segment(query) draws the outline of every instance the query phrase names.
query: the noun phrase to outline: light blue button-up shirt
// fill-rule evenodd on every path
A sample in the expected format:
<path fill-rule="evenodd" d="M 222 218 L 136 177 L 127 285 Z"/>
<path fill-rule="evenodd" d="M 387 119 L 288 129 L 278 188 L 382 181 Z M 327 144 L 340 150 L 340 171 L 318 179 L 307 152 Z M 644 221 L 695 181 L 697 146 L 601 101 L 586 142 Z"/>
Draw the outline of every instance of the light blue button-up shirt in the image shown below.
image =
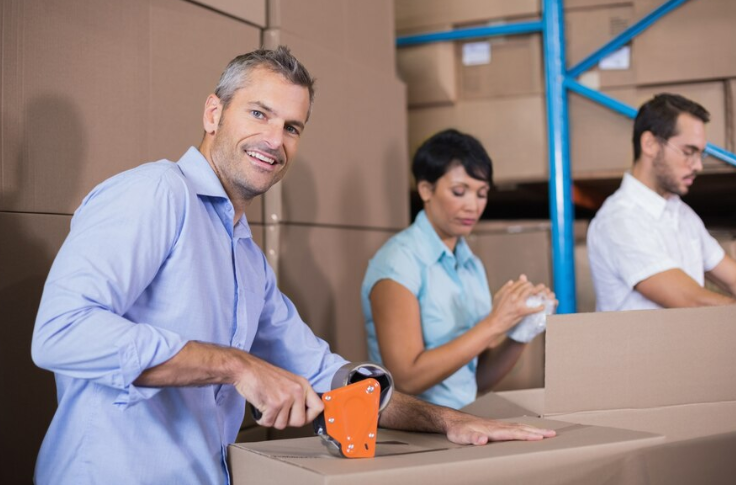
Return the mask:
<path fill-rule="evenodd" d="M 471 251 L 464 239 L 459 239 L 454 253 L 442 242 L 422 210 L 410 227 L 392 237 L 376 254 L 369 263 L 362 287 L 362 303 L 368 341 L 369 359 L 378 362 L 382 362 L 370 305 L 369 295 L 374 285 L 380 280 L 391 279 L 406 287 L 419 301 L 422 332 L 426 350 L 435 348 L 453 340 L 469 330 L 490 313 L 492 301 L 483 264 Z M 477 357 L 462 367 L 444 381 L 430 388 L 417 397 L 433 403 L 458 409 L 474 401 L 477 394 L 476 371 Z"/>
<path fill-rule="evenodd" d="M 227 484 L 226 446 L 234 441 L 243 418 L 244 400 L 231 385 L 153 388 L 136 387 L 133 383 L 144 370 L 169 360 L 190 340 L 236 347 L 308 379 L 318 392 L 328 390 L 334 372 L 346 362 L 334 353 L 303 323 L 292 303 L 278 290 L 273 272 L 253 240 L 245 216 L 233 225 L 233 208 L 219 180 L 199 151 L 191 147 L 178 163 L 162 161 L 146 164 L 105 181 L 88 195 L 73 217 L 70 233 L 54 263 L 45 286 L 33 337 L 33 357 L 37 364 L 55 373 L 59 406 L 45 438 L 35 467 L 38 484 Z"/>

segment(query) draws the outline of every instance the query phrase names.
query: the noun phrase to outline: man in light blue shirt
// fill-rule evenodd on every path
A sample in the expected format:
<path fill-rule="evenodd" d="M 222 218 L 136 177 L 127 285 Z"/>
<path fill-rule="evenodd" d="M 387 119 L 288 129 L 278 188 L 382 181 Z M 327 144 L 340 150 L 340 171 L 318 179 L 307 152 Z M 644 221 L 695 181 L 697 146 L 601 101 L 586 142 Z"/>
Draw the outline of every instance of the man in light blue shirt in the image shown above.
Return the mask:
<path fill-rule="evenodd" d="M 292 303 L 277 289 L 274 274 L 253 239 L 243 212 L 251 201 L 281 179 L 293 159 L 313 101 L 313 81 L 306 69 L 284 48 L 254 51 L 234 59 L 226 68 L 214 93 L 206 99 L 203 124 L 206 133 L 199 149 L 191 148 L 176 164 L 165 160 L 141 166 L 112 178 L 92 190 L 75 213 L 70 233 L 53 265 L 45 287 L 34 331 L 32 352 L 35 363 L 56 373 L 58 409 L 42 445 L 36 467 L 36 483 L 75 484 L 105 483 L 202 484 L 229 483 L 226 459 L 226 446 L 234 441 L 243 417 L 246 399 L 263 413 L 258 423 L 280 429 L 310 423 L 324 408 L 315 391 L 328 391 L 333 374 L 346 363 L 304 325 Z M 479 444 L 498 439 L 541 439 L 555 434 L 551 431 L 481 419 L 423 403 L 397 393 L 381 417 L 381 426 L 446 433 L 454 442 Z"/>

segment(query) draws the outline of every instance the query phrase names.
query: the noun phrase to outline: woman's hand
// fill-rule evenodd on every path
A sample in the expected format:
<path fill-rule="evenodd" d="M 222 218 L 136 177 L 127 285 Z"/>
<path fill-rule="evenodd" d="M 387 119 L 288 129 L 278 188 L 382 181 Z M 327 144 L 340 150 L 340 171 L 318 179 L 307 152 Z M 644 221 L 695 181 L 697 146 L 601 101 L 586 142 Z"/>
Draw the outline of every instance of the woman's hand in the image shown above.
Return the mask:
<path fill-rule="evenodd" d="M 515 281 L 511 280 L 504 284 L 501 288 L 495 295 L 493 299 L 493 309 L 491 313 L 484 321 L 485 324 L 493 327 L 496 333 L 500 334 L 504 333 L 515 325 L 525 316 L 544 310 L 544 305 L 533 307 L 528 307 L 526 303 L 527 298 L 532 295 L 543 294 L 547 298 L 554 299 L 554 294 L 543 284 L 534 285 L 522 274 L 519 279 Z"/>

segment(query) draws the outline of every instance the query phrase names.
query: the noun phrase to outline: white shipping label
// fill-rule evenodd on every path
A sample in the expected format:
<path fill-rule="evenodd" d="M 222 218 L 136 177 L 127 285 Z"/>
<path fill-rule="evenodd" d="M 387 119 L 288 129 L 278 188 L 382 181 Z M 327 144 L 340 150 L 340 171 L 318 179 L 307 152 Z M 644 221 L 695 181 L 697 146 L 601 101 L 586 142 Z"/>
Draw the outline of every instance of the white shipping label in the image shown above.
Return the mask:
<path fill-rule="evenodd" d="M 488 64 L 491 62 L 491 46 L 490 42 L 486 41 L 484 42 L 472 42 L 463 44 L 462 61 L 465 66 Z"/>
<path fill-rule="evenodd" d="M 630 46 L 624 46 L 618 50 L 603 59 L 599 63 L 599 68 L 602 70 L 625 70 L 630 68 L 631 49 Z"/>

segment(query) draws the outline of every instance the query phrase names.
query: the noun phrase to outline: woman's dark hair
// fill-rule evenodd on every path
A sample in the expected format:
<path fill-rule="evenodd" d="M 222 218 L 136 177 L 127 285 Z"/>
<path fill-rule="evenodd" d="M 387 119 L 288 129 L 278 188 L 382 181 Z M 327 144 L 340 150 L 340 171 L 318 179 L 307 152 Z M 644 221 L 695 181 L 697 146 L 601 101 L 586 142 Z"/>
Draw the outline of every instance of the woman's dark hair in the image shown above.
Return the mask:
<path fill-rule="evenodd" d="M 703 106 L 680 95 L 665 93 L 661 93 L 641 106 L 635 119 L 633 137 L 634 161 L 638 160 L 641 154 L 641 137 L 644 132 L 649 131 L 657 138 L 666 141 L 670 138 L 677 135 L 677 120 L 680 114 L 686 113 L 700 120 L 704 123 L 708 122 L 710 117 L 709 113 Z"/>
<path fill-rule="evenodd" d="M 493 172 L 491 159 L 479 141 L 472 136 L 453 129 L 447 129 L 432 136 L 419 147 L 414 156 L 412 164 L 412 171 L 416 182 L 426 181 L 433 184 L 450 169 L 457 165 L 461 165 L 470 176 L 475 179 L 485 181 L 492 185 L 492 178 Z"/>

